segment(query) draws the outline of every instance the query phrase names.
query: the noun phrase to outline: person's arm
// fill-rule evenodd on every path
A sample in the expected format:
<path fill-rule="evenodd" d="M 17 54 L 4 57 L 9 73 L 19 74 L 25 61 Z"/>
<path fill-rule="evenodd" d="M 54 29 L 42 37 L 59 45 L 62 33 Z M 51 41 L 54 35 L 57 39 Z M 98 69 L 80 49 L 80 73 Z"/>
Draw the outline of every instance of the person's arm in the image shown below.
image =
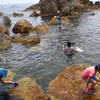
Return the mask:
<path fill-rule="evenodd" d="M 62 49 L 64 52 L 65 48 L 64 50 L 64 45 L 62 45 Z"/>
<path fill-rule="evenodd" d="M 77 49 L 75 47 L 75 52 L 77 52 Z"/>
<path fill-rule="evenodd" d="M 88 87 L 91 76 L 88 76 L 85 89 L 87 90 L 89 87 Z"/>

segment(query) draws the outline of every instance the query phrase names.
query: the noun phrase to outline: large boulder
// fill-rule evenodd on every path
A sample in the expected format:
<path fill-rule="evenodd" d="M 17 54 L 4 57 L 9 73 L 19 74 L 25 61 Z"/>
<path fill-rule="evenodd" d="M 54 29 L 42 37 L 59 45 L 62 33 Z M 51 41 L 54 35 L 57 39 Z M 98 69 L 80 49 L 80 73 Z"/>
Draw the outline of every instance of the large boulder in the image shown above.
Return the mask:
<path fill-rule="evenodd" d="M 33 45 L 39 43 L 40 43 L 40 37 L 38 36 L 30 36 L 24 35 L 24 36 L 19 33 L 17 34 L 16 34 L 11 37 L 11 41 L 14 42 L 21 43 L 19 44 L 26 45 Z"/>
<path fill-rule="evenodd" d="M 19 20 L 14 26 L 12 31 L 15 33 L 28 33 L 33 30 L 33 28 L 32 24 L 27 21 L 28 20 L 23 19 L 21 20 Z"/>
<path fill-rule="evenodd" d="M 28 37 L 24 39 L 21 43 L 23 45 L 34 45 L 40 43 L 40 37 L 38 36 L 34 36 L 32 37 Z"/>
<path fill-rule="evenodd" d="M 10 35 L 8 28 L 1 24 L 0 25 L 0 32 L 2 32 L 8 35 Z"/>
<path fill-rule="evenodd" d="M 11 24 L 11 18 L 10 20 L 9 16 L 4 16 L 3 18 L 5 27 L 6 26 L 10 26 Z"/>
<path fill-rule="evenodd" d="M 58 8 L 57 7 L 56 1 L 55 3 L 53 0 L 42 0 L 40 8 L 41 12 L 41 16 L 54 16 L 56 13 Z"/>
<path fill-rule="evenodd" d="M 70 13 L 79 12 L 79 13 L 82 12 L 85 8 L 85 6 L 89 4 L 89 0 L 42 0 L 41 3 L 41 10 L 40 8 L 41 12 L 41 16 L 55 16 L 58 10 L 61 10 L 62 14 L 62 15 L 67 16 L 72 14 Z"/>
<path fill-rule="evenodd" d="M 54 18 L 54 17 L 48 22 L 52 25 L 58 25 L 58 18 Z M 61 17 L 62 24 L 68 24 L 70 22 L 68 18 L 66 17 Z"/>
<path fill-rule="evenodd" d="M 30 78 L 22 78 L 24 79 L 20 79 L 19 82 L 18 80 L 19 84 L 16 88 L 13 88 L 8 91 L 8 95 L 13 98 L 11 99 L 13 100 L 46 100 L 45 97 L 45 96 L 44 92 L 41 88 L 35 81 Z"/>
<path fill-rule="evenodd" d="M 45 23 L 42 25 L 38 25 L 38 26 L 34 28 L 34 32 L 38 34 L 40 34 L 45 33 L 49 31 L 49 26 Z"/>
<path fill-rule="evenodd" d="M 68 67 L 60 74 L 52 81 L 50 82 L 48 90 L 48 94 L 49 94 L 56 97 L 60 100 L 98 100 L 98 99 L 100 96 L 100 83 L 97 84 L 98 90 L 97 94 L 95 95 L 91 95 L 85 92 L 85 82 L 82 78 L 82 72 L 89 66 L 78 64 L 74 64 L 76 65 L 72 65 Z M 100 79 L 100 77 L 99 72 L 97 76 L 99 76 Z"/>
<path fill-rule="evenodd" d="M 7 34 L 3 33 L 0 32 L 0 50 L 1 50 L 12 47 L 12 44 L 11 39 Z"/>

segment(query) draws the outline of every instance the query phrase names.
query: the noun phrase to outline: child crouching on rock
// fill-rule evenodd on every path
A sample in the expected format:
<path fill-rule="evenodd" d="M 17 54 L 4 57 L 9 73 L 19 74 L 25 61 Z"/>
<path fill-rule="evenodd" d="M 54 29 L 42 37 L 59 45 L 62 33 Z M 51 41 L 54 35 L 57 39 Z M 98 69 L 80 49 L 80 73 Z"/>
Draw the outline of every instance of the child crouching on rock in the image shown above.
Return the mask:
<path fill-rule="evenodd" d="M 85 69 L 83 73 L 82 74 L 83 81 L 84 79 L 86 81 L 86 85 L 85 88 L 86 92 L 90 93 L 92 95 L 96 94 L 93 92 L 96 91 L 95 86 L 98 82 L 99 80 L 96 75 L 97 71 L 98 72 L 100 73 L 100 64 L 97 64 L 99 65 L 88 67 L 90 68 Z M 90 86 L 89 88 L 89 83 L 92 83 Z"/>

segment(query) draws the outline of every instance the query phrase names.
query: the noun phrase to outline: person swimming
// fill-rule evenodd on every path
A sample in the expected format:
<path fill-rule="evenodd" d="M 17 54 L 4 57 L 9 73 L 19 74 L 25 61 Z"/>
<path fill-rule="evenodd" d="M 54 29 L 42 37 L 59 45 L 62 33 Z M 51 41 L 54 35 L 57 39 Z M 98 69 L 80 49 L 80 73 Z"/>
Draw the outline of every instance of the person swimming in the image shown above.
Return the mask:
<path fill-rule="evenodd" d="M 67 43 L 67 47 L 63 47 L 65 46 L 63 44 L 62 49 L 65 53 L 65 54 L 69 55 L 73 55 L 75 51 L 76 53 L 77 51 L 76 47 L 75 50 L 72 46 L 71 48 L 72 43 L 69 41 Z"/>

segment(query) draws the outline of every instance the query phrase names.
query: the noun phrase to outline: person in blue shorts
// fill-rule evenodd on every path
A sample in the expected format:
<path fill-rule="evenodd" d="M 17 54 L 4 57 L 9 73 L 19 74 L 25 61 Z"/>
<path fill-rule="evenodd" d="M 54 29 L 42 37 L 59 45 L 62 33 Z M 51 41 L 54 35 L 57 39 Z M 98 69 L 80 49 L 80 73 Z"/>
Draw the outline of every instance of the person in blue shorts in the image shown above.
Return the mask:
<path fill-rule="evenodd" d="M 0 69 L 0 82 L 2 82 L 4 84 L 13 84 L 15 88 L 19 83 L 18 82 L 6 81 L 2 78 L 6 77 L 7 73 L 7 70 L 3 69 Z"/>
<path fill-rule="evenodd" d="M 99 81 L 98 76 L 97 78 L 96 73 L 99 72 L 100 74 L 100 64 L 98 64 L 94 66 L 90 66 L 90 67 L 85 69 L 82 74 L 83 81 L 84 79 L 86 82 L 85 90 L 89 93 L 93 95 L 95 94 L 94 91 L 96 91 L 95 86 Z M 89 84 L 89 83 L 91 83 L 90 87 Z"/>

